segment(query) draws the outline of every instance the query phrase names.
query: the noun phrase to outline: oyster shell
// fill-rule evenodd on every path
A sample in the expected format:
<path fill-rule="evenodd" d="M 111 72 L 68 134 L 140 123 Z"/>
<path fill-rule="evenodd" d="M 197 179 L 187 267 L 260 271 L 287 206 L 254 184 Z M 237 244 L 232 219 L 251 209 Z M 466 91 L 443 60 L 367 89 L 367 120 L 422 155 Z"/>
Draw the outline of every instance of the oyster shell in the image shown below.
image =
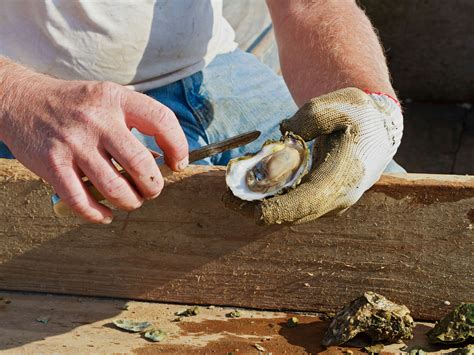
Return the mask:
<path fill-rule="evenodd" d="M 431 343 L 452 344 L 458 344 L 474 339 L 474 303 L 462 303 L 456 307 L 456 308 L 437 323 L 436 326 L 427 333 Z"/>
<path fill-rule="evenodd" d="M 167 334 L 166 332 L 160 329 L 156 329 L 152 328 L 144 333 L 144 337 L 149 340 L 153 342 L 160 342 L 164 340 L 166 338 Z"/>
<path fill-rule="evenodd" d="M 228 163 L 226 173 L 226 183 L 234 195 L 240 199 L 250 201 L 259 200 L 282 193 L 298 185 L 308 169 L 309 157 L 309 150 L 304 140 L 300 137 L 291 133 L 287 133 L 278 141 L 271 140 L 264 143 L 260 151 L 256 153 L 233 159 Z"/>
<path fill-rule="evenodd" d="M 343 344 L 358 335 L 364 333 L 368 335 L 372 341 L 377 342 L 387 341 L 390 342 L 398 342 L 399 340 L 410 339 L 413 337 L 413 333 L 414 323 L 409 310 L 406 306 L 397 304 L 374 292 L 368 291 L 362 296 L 352 301 L 336 314 L 329 326 L 322 341 L 322 345 L 327 346 Z"/>
<path fill-rule="evenodd" d="M 151 323 L 147 322 L 148 321 L 140 322 L 124 319 L 118 319 L 113 321 L 113 324 L 117 327 L 124 330 L 135 333 L 141 332 L 145 330 L 151 326 Z"/>

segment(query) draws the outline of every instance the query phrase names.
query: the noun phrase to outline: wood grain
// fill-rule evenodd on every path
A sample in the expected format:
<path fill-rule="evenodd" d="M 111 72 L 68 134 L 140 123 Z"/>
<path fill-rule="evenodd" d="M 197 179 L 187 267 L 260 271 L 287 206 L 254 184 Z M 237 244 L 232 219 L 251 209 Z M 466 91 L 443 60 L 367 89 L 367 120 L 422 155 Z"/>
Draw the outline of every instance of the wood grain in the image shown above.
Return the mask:
<path fill-rule="evenodd" d="M 323 218 L 311 223 L 295 226 L 261 227 L 222 206 L 221 198 L 224 188 L 224 168 L 195 166 L 169 178 L 162 196 L 133 213 L 117 212 L 114 222 L 108 226 L 89 225 L 75 219 L 57 219 L 52 212 L 49 199 L 51 192 L 49 187 L 15 161 L 0 160 L 0 289 L 51 292 L 81 295 L 105 296 L 184 303 L 228 305 L 267 309 L 334 311 L 366 290 L 372 290 L 383 294 L 394 301 L 406 304 L 417 319 L 437 319 L 450 309 L 444 302 L 456 303 L 473 300 L 474 248 L 474 178 L 466 176 L 419 175 L 385 176 L 352 208 L 344 216 Z"/>

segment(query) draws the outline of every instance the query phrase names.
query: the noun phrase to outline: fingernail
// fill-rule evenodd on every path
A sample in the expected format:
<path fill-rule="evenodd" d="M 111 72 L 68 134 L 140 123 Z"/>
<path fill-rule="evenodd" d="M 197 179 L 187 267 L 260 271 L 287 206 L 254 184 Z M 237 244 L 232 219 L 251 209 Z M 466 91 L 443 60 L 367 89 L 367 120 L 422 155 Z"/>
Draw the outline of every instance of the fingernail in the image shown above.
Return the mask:
<path fill-rule="evenodd" d="M 145 200 L 146 199 L 140 199 L 135 207 L 135 209 L 136 209 L 140 208 L 143 204 Z"/>
<path fill-rule="evenodd" d="M 147 197 L 147 200 L 152 200 L 156 198 L 160 195 L 161 191 L 152 196 L 151 197 Z"/>
<path fill-rule="evenodd" d="M 189 162 L 189 158 L 187 155 L 185 158 L 178 163 L 178 168 L 179 170 L 183 170 L 188 166 Z"/>
<path fill-rule="evenodd" d="M 113 220 L 113 218 L 109 216 L 107 217 L 106 217 L 102 220 L 102 224 L 110 224 Z"/>

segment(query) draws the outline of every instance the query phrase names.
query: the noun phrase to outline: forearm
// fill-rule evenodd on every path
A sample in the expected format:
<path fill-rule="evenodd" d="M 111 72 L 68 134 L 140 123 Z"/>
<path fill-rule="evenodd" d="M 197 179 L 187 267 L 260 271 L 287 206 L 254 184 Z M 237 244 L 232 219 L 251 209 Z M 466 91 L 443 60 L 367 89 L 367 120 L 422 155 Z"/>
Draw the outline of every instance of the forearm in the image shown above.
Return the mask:
<path fill-rule="evenodd" d="M 394 95 L 381 45 L 368 18 L 353 0 L 291 0 L 267 0 L 273 23 L 279 51 L 280 64 L 283 76 L 296 103 L 300 106 L 312 98 L 342 88 L 352 86 L 373 91 L 379 91 Z"/>
<path fill-rule="evenodd" d="M 31 87 L 37 83 L 33 78 L 40 75 L 27 68 L 8 59 L 0 56 L 0 140 L 6 140 L 9 131 L 13 131 L 15 129 L 13 119 L 18 110 L 15 104 L 16 102 L 21 101 L 25 91 L 20 88 L 24 87 Z M 24 103 L 25 104 L 33 104 L 32 102 Z"/>

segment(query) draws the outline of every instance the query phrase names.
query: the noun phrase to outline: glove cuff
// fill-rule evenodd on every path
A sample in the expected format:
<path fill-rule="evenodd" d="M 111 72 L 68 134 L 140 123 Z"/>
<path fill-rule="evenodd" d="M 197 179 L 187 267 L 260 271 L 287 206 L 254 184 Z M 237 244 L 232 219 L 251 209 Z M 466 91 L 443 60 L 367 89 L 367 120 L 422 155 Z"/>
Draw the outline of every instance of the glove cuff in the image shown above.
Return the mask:
<path fill-rule="evenodd" d="M 362 90 L 367 94 L 371 95 L 372 94 L 385 96 L 391 99 L 400 107 L 401 107 L 401 105 L 399 101 L 395 98 L 389 94 L 381 92 L 374 92 L 367 89 Z"/>

